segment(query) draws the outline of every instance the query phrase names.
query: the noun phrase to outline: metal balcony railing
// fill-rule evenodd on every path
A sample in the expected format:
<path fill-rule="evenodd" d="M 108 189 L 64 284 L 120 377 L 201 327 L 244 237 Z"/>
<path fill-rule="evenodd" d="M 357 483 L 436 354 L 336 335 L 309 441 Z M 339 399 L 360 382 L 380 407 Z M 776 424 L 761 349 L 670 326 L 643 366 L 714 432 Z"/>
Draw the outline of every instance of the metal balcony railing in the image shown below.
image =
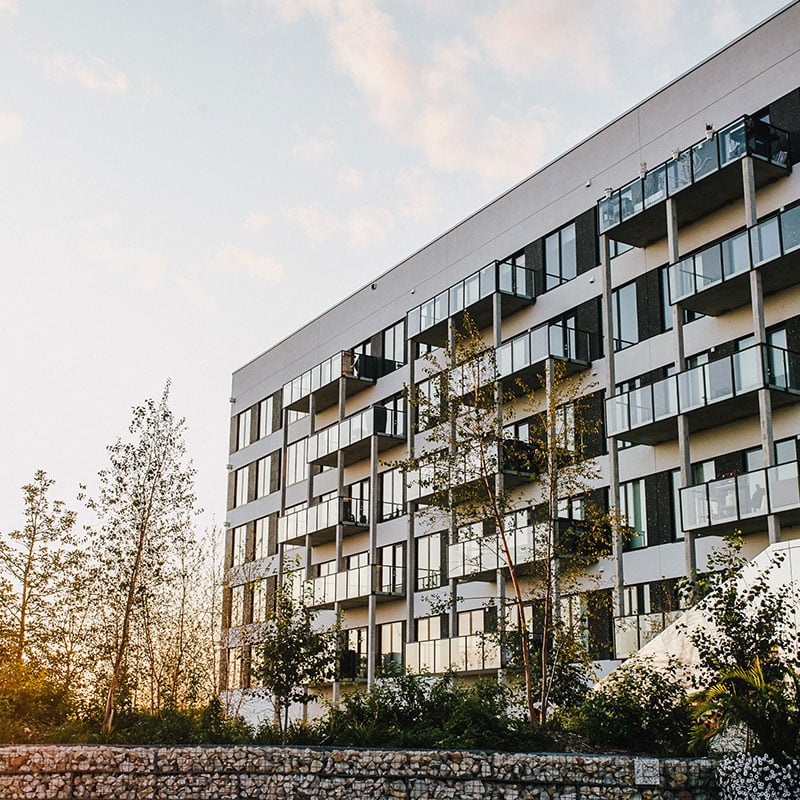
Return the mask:
<path fill-rule="evenodd" d="M 278 541 L 284 543 L 298 543 L 308 534 L 319 536 L 333 532 L 339 523 L 362 528 L 369 527 L 370 501 L 359 498 L 343 497 L 333 498 L 318 504 L 287 513 L 278 519 Z"/>
<path fill-rule="evenodd" d="M 308 592 L 313 606 L 327 606 L 337 602 L 347 605 L 355 601 L 361 601 L 373 594 L 384 599 L 402 597 L 405 593 L 405 571 L 403 567 L 378 565 L 366 565 L 352 569 L 317 577 L 308 580 Z"/>

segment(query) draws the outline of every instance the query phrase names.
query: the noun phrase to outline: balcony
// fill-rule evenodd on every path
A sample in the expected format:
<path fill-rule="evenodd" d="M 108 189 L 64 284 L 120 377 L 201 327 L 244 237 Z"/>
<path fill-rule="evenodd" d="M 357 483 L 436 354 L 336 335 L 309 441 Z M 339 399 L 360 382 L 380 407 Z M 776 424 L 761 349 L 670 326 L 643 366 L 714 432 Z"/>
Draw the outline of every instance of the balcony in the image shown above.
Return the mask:
<path fill-rule="evenodd" d="M 474 672 L 501 669 L 500 649 L 497 644 L 489 641 L 480 633 L 467 636 L 418 642 L 410 642 L 406 644 L 406 667 L 410 672 L 440 674 L 451 670 L 459 672 Z"/>
<path fill-rule="evenodd" d="M 406 431 L 406 416 L 404 412 L 388 409 L 382 406 L 373 406 L 340 422 L 328 427 L 308 438 L 307 460 L 309 464 L 336 466 L 338 451 L 342 452 L 346 466 L 368 457 L 370 453 L 370 438 L 376 435 L 379 451 L 389 449 L 405 439 Z"/>
<path fill-rule="evenodd" d="M 685 531 L 710 530 L 718 534 L 720 526 L 740 530 L 746 533 L 764 527 L 764 517 L 770 514 L 780 515 L 783 521 L 794 523 L 800 520 L 800 483 L 798 479 L 798 463 L 794 461 L 738 475 L 725 477 L 702 484 L 681 489 L 681 503 L 682 525 Z"/>
<path fill-rule="evenodd" d="M 680 610 L 675 610 L 622 616 L 614 619 L 615 647 L 616 658 L 621 659 L 627 658 L 633 655 L 642 647 L 652 640 L 679 618 L 684 612 Z"/>
<path fill-rule="evenodd" d="M 672 304 L 680 302 L 683 307 L 703 314 L 716 315 L 749 303 L 751 298 L 749 276 L 751 269 L 760 269 L 764 294 L 773 293 L 800 282 L 800 205 L 765 219 L 749 231 L 741 231 L 670 266 L 670 287 Z"/>
<path fill-rule="evenodd" d="M 314 395 L 316 412 L 334 406 L 339 400 L 339 378 L 345 378 L 345 394 L 350 396 L 374 384 L 377 379 L 398 369 L 402 364 L 384 358 L 370 355 L 356 354 L 351 351 L 342 351 L 283 385 L 283 405 L 286 409 L 306 412 L 310 411 L 310 397 Z"/>
<path fill-rule="evenodd" d="M 728 357 L 692 368 L 649 385 L 613 396 L 606 401 L 607 435 L 638 444 L 653 444 L 677 438 L 677 415 L 684 414 L 688 417 L 690 433 L 758 414 L 758 389 L 770 389 L 773 407 L 779 407 L 800 401 L 800 354 L 771 345 L 753 345 Z"/>
<path fill-rule="evenodd" d="M 677 204 L 677 220 L 679 226 L 687 225 L 743 196 L 742 174 L 738 164 L 745 156 L 752 156 L 757 189 L 790 173 L 788 132 L 746 115 L 684 151 L 675 151 L 673 157 L 598 202 L 599 231 L 610 235 L 613 239 L 638 247 L 645 247 L 665 237 L 667 229 L 665 206 L 668 197 L 679 196 Z"/>
<path fill-rule="evenodd" d="M 311 605 L 315 607 L 328 607 L 338 602 L 342 608 L 354 607 L 363 604 L 369 596 L 374 594 L 380 602 L 405 597 L 405 568 L 377 565 L 365 565 L 357 568 L 310 579 L 307 583 Z"/>
<path fill-rule="evenodd" d="M 511 339 L 497 349 L 497 370 L 500 378 L 505 379 L 504 388 L 517 395 L 524 394 L 542 387 L 544 383 L 545 367 L 548 359 L 553 358 L 565 364 L 567 375 L 590 367 L 590 338 L 588 332 L 559 324 L 551 324 L 541 326 Z"/>
<path fill-rule="evenodd" d="M 368 500 L 346 497 L 329 499 L 313 506 L 288 513 L 278 519 L 278 542 L 290 544 L 304 544 L 306 534 L 311 535 L 311 545 L 320 544 L 334 539 L 337 525 L 341 524 L 353 530 L 364 530 L 369 528 L 369 518 L 370 504 Z"/>
<path fill-rule="evenodd" d="M 449 575 L 450 579 L 463 578 L 480 579 L 506 566 L 506 558 L 499 535 L 493 534 L 486 537 L 465 539 L 449 545 L 448 553 Z M 515 565 L 529 564 L 544 557 L 547 550 L 547 528 L 543 525 L 537 525 L 511 531 L 506 535 L 513 560 Z"/>
<path fill-rule="evenodd" d="M 500 294 L 502 317 L 507 316 L 534 302 L 533 270 L 507 261 L 496 261 L 411 310 L 407 317 L 407 329 L 409 339 L 434 346 L 444 346 L 447 340 L 447 320 L 467 311 L 479 329 L 489 325 L 493 317 L 493 297 L 496 292 Z"/>

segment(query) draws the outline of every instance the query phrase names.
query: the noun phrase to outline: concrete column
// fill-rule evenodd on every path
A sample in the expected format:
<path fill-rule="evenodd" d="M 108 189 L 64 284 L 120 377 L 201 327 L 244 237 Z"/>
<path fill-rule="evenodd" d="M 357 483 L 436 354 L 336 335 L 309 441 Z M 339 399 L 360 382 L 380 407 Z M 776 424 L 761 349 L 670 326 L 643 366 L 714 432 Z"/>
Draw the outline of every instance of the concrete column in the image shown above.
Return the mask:
<path fill-rule="evenodd" d="M 416 504 L 408 501 L 408 479 L 405 480 L 402 499 L 407 516 L 406 559 L 406 631 L 405 638 L 406 642 L 415 641 L 415 619 L 414 606 L 416 563 L 415 532 L 415 520 Z M 415 432 L 413 406 L 406 402 L 406 419 L 407 459 L 413 458 L 415 454 L 415 447 L 414 442 Z M 413 392 L 415 387 L 415 344 L 410 338 L 406 340 L 407 380 L 407 385 L 409 392 Z"/>
<path fill-rule="evenodd" d="M 690 438 L 687 415 L 679 414 L 677 420 L 677 428 L 680 476 L 680 487 L 686 487 L 692 484 Z M 686 369 L 684 330 L 684 314 L 682 306 L 678 303 L 672 306 L 673 340 L 676 371 L 681 372 Z M 673 265 L 679 262 L 680 258 L 677 217 L 677 204 L 675 198 L 669 198 L 666 205 L 669 264 Z M 685 574 L 692 577 L 697 571 L 695 533 L 686 531 L 684 535 Z"/>
<path fill-rule="evenodd" d="M 451 639 L 458 635 L 457 583 L 457 579 L 450 579 L 450 628 L 449 635 Z M 451 316 L 448 320 L 448 343 L 451 359 L 445 368 L 453 368 L 456 349 L 457 339 L 454 319 Z M 457 529 L 455 512 L 451 510 L 448 528 L 448 544 L 452 543 Z M 451 412 L 450 425 L 450 455 L 454 454 L 456 449 L 454 441 L 456 430 L 456 422 Z M 453 506 L 451 497 L 450 508 Z"/>
<path fill-rule="evenodd" d="M 505 609 L 506 585 L 505 576 L 501 567 L 496 570 L 496 597 L 498 612 L 498 627 L 502 634 L 505 624 Z M 493 346 L 496 354 L 502 343 L 502 295 L 497 290 L 493 297 Z M 498 378 L 496 382 L 495 393 L 495 401 L 497 412 L 497 423 L 496 438 L 499 446 L 502 441 L 503 433 L 504 409 L 504 393 L 502 380 Z M 502 496 L 505 489 L 503 472 L 499 468 L 495 478 L 495 490 L 498 496 Z M 499 453 L 498 465 L 502 467 L 502 453 Z M 499 673 L 502 678 L 502 665 Z M 502 560 L 498 557 L 498 566 Z"/>
<path fill-rule="evenodd" d="M 377 499 L 373 490 L 376 482 L 378 463 L 378 440 L 377 435 L 373 433 L 370 440 L 370 508 L 369 531 L 369 561 L 373 585 L 369 596 L 368 615 L 368 650 L 367 683 L 370 687 L 374 682 L 376 674 L 377 644 L 376 604 L 376 593 L 377 587 L 374 582 L 377 578 L 378 553 L 376 524 L 377 512 Z"/>
<path fill-rule="evenodd" d="M 759 346 L 759 361 L 763 376 L 767 375 L 768 363 L 766 325 L 763 297 L 762 277 L 760 269 L 751 269 L 749 276 L 754 337 Z M 772 410 L 770 389 L 762 388 L 758 391 L 760 431 L 764 466 L 769 467 L 775 465 L 775 452 Z M 755 227 L 758 222 L 753 158 L 747 155 L 742 161 L 742 169 L 745 219 L 748 229 Z M 781 540 L 780 521 L 776 515 L 769 515 L 767 521 L 769 542 L 774 543 Z"/>
<path fill-rule="evenodd" d="M 344 454 L 340 448 L 337 452 L 337 488 L 336 492 L 337 502 L 337 520 L 335 536 L 336 550 L 335 560 L 337 573 L 342 571 L 344 566 L 342 553 L 343 545 L 344 527 L 342 523 L 342 498 L 344 494 Z M 338 408 L 337 419 L 340 423 L 346 416 L 346 378 L 342 376 L 339 380 L 338 387 Z M 335 681 L 332 688 L 332 701 L 334 705 L 338 704 L 340 697 L 340 681 Z M 334 605 L 334 610 L 338 617 L 341 613 L 341 606 L 337 601 Z"/>
<path fill-rule="evenodd" d="M 616 380 L 612 294 L 612 282 L 610 248 L 609 238 L 607 234 L 602 234 L 600 240 L 602 275 L 602 308 L 605 343 L 606 377 L 606 398 L 613 396 L 616 391 Z M 623 551 L 620 531 L 617 525 L 613 525 L 612 558 L 615 571 L 613 593 L 614 617 L 624 616 L 624 591 Z M 608 437 L 609 489 L 609 501 L 612 514 L 619 514 L 620 499 L 618 445 L 616 437 Z"/>

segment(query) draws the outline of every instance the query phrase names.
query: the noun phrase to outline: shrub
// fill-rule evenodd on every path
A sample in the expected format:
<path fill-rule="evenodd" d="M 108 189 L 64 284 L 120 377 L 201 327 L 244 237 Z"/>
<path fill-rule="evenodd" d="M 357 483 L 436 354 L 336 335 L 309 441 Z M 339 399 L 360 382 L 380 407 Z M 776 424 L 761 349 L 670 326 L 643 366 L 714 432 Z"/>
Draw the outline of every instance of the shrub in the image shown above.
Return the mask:
<path fill-rule="evenodd" d="M 632 662 L 619 668 L 600 685 L 591 691 L 583 702 L 568 718 L 568 728 L 586 738 L 599 749 L 615 748 L 659 755 L 687 753 L 692 717 L 685 689 L 681 683 L 660 671 L 647 662 Z"/>

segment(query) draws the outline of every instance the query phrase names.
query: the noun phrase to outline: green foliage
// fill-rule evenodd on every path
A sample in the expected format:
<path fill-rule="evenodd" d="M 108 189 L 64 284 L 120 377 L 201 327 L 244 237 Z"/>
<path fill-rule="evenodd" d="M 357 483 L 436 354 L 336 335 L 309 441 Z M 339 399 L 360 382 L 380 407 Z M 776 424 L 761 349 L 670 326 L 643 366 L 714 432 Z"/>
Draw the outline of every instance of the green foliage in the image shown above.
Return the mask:
<path fill-rule="evenodd" d="M 781 762 L 800 754 L 800 674 L 788 667 L 785 676 L 769 681 L 757 657 L 751 667 L 736 667 L 719 673 L 716 683 L 700 695 L 701 701 L 695 710 L 696 724 L 693 731 L 693 746 L 700 748 L 723 731 L 740 724 L 746 725 L 749 735 L 749 751 L 768 755 Z"/>
<path fill-rule="evenodd" d="M 44 670 L 16 660 L 0 661 L 0 743 L 41 741 L 50 729 L 61 724 L 67 719 L 70 709 L 62 687 L 52 681 Z"/>
<path fill-rule="evenodd" d="M 599 750 L 615 749 L 660 755 L 687 753 L 692 718 L 690 706 L 683 684 L 644 661 L 636 661 L 622 666 L 588 694 L 583 703 L 567 716 L 566 724 L 569 729 L 587 739 Z"/>
<path fill-rule="evenodd" d="M 273 700 L 280 730 L 288 731 L 288 708 L 292 703 L 307 702 L 314 697 L 308 687 L 333 678 L 339 647 L 339 624 L 324 628 L 318 625 L 316 612 L 308 604 L 295 600 L 289 592 L 281 591 L 278 595 L 276 607 L 260 631 L 258 644 L 252 647 L 257 656 L 251 669 L 255 681 Z"/>
<path fill-rule="evenodd" d="M 491 679 L 482 679 L 472 684 L 460 684 L 448 675 L 437 678 L 408 674 L 379 679 L 368 691 L 351 693 L 344 698 L 338 707 L 331 709 L 326 724 L 327 744 L 344 746 L 457 748 L 520 751 L 541 749 L 550 743 L 543 729 L 532 729 L 521 711 L 518 697 L 508 688 Z"/>

